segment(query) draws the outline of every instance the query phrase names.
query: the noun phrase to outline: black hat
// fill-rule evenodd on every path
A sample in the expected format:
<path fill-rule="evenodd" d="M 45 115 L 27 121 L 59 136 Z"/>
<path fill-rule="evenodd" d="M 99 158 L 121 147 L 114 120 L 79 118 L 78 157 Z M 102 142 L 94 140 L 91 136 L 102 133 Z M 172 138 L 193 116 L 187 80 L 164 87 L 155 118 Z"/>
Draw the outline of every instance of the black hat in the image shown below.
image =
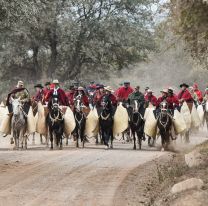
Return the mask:
<path fill-rule="evenodd" d="M 43 88 L 42 84 L 37 84 L 33 87 L 36 88 Z"/>
<path fill-rule="evenodd" d="M 50 82 L 46 82 L 45 85 L 46 86 L 50 85 L 51 83 Z"/>
<path fill-rule="evenodd" d="M 145 90 L 148 90 L 149 88 L 150 87 L 146 87 Z"/>
<path fill-rule="evenodd" d="M 130 81 L 124 81 L 124 84 L 130 84 Z"/>
<path fill-rule="evenodd" d="M 182 88 L 184 86 L 188 88 L 190 86 L 188 84 L 184 83 L 183 83 L 179 86 Z"/>

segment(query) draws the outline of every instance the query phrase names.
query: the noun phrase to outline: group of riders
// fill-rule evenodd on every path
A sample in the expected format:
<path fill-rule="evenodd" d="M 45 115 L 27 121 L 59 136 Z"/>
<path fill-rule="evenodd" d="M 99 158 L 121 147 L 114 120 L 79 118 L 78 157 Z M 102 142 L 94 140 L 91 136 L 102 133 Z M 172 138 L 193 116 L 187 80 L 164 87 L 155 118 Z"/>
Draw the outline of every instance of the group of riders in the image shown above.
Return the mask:
<path fill-rule="evenodd" d="M 114 92 L 110 85 L 109 87 L 105 85 L 91 81 L 88 86 L 81 86 L 77 81 L 70 86 L 68 91 L 64 91 L 61 87 L 61 85 L 58 80 L 53 80 L 53 82 L 46 82 L 44 86 L 41 84 L 37 84 L 34 86 L 36 93 L 32 98 L 27 88 L 25 88 L 23 81 L 18 81 L 17 85 L 8 95 L 6 103 L 10 114 L 12 114 L 12 107 L 11 103 L 12 99 L 19 99 L 23 106 L 24 113 L 27 115 L 29 111 L 32 101 L 39 102 L 49 107 L 51 103 L 53 98 L 57 98 L 59 106 L 65 106 L 70 107 L 73 112 L 75 108 L 75 102 L 78 98 L 82 105 L 87 108 L 92 109 L 96 107 L 99 117 L 102 105 L 104 99 L 108 99 L 111 103 L 111 107 L 109 107 L 111 118 L 115 114 L 116 108 L 120 103 L 128 110 L 133 106 L 135 99 L 138 104 L 138 111 L 143 118 L 146 110 L 145 109 L 151 105 L 155 107 L 154 114 L 156 118 L 160 114 L 161 110 L 161 103 L 166 102 L 166 108 L 169 114 L 173 116 L 175 108 L 179 110 L 183 102 L 190 103 L 197 105 L 202 104 L 207 101 L 208 97 L 208 86 L 205 90 L 204 93 L 199 90 L 197 83 L 194 83 L 192 87 L 187 84 L 183 82 L 180 86 L 181 90 L 177 95 L 172 87 L 166 88 L 161 90 L 161 96 L 157 98 L 154 94 L 153 90 L 146 86 L 144 93 L 140 91 L 140 86 L 132 87 L 130 82 L 128 81 L 123 82 Z"/>
<path fill-rule="evenodd" d="M 152 90 L 148 87 L 146 87 L 144 93 L 141 92 L 139 86 L 132 88 L 129 81 L 125 81 L 119 88 L 114 91 L 110 86 L 105 86 L 102 84 L 96 84 L 92 81 L 89 86 L 83 87 L 76 83 L 70 86 L 69 91 L 65 91 L 62 89 L 58 80 L 54 80 L 53 82 L 46 82 L 44 87 L 42 84 L 37 84 L 33 87 L 36 89 L 36 94 L 32 98 L 28 90 L 24 86 L 23 81 L 18 81 L 17 85 L 8 95 L 6 103 L 8 107 L 10 113 L 12 113 L 11 101 L 11 97 L 14 99 L 18 97 L 23 104 L 25 113 L 28 113 L 31 102 L 31 100 L 38 102 L 40 102 L 44 105 L 46 105 L 50 102 L 52 98 L 57 98 L 60 106 L 69 106 L 73 110 L 74 105 L 74 101 L 79 98 L 84 106 L 89 107 L 96 107 L 98 110 L 101 106 L 102 100 L 104 97 L 108 97 L 115 109 L 119 102 L 122 102 L 126 108 L 126 105 L 131 106 L 134 100 L 137 100 L 139 104 L 139 111 L 141 115 L 144 115 L 145 108 L 147 108 L 150 104 L 156 107 L 156 116 L 160 111 L 160 104 L 166 100 L 168 110 L 173 113 L 174 109 L 179 109 L 183 102 L 192 103 L 196 105 L 201 104 L 207 100 L 208 96 L 208 86 L 205 90 L 204 94 L 199 89 L 197 84 L 195 82 L 192 87 L 184 83 L 180 85 L 181 90 L 178 95 L 174 93 L 174 89 L 170 87 L 165 89 L 161 90 L 161 96 L 157 98 Z"/>

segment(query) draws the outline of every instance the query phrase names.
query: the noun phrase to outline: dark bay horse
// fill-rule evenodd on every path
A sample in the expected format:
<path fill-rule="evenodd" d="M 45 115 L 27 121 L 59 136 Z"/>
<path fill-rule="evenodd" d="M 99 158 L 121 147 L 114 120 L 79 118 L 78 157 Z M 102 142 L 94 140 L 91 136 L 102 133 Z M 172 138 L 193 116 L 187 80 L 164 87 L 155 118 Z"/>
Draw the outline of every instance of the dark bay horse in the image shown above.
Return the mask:
<path fill-rule="evenodd" d="M 109 140 L 111 140 L 111 143 L 110 148 L 113 148 L 113 107 L 110 98 L 106 95 L 105 95 L 102 100 L 101 105 L 102 105 L 101 112 L 99 116 L 99 123 L 102 137 L 104 145 L 105 145 L 107 150 L 109 147 Z"/>
<path fill-rule="evenodd" d="M 62 149 L 63 147 L 62 141 L 64 132 L 64 117 L 62 112 L 59 106 L 58 98 L 52 98 L 52 100 L 50 101 L 48 106 L 49 112 L 46 119 L 47 124 L 49 128 L 49 132 L 51 145 L 51 149 L 53 149 L 53 144 L 55 140 L 55 142 L 56 146 L 60 148 L 58 149 Z"/>
<path fill-rule="evenodd" d="M 162 150 L 167 150 L 170 143 L 170 139 L 172 138 L 172 134 L 171 131 L 173 122 L 172 120 L 172 116 L 168 113 L 167 104 L 166 102 L 162 102 L 160 105 L 160 108 L 161 112 L 159 114 L 157 121 L 157 127 L 159 128 L 159 132 L 161 137 L 162 146 Z"/>
<path fill-rule="evenodd" d="M 84 147 L 85 139 L 86 141 L 85 132 L 86 118 L 86 114 L 84 110 L 86 107 L 82 102 L 82 96 L 81 94 L 76 96 L 74 103 L 74 114 L 76 125 L 75 129 L 73 134 L 76 136 L 76 147 L 79 147 L 79 139 L 81 140 L 82 144 L 83 148 Z"/>
<path fill-rule="evenodd" d="M 137 135 L 139 147 L 140 150 L 141 148 L 142 142 L 144 134 L 144 120 L 142 116 L 139 111 L 139 108 L 140 106 L 137 100 L 134 100 L 132 106 L 130 106 L 127 108 L 129 116 L 129 121 L 130 129 L 132 133 L 134 144 L 134 145 L 133 149 L 136 150 L 136 135 Z"/>

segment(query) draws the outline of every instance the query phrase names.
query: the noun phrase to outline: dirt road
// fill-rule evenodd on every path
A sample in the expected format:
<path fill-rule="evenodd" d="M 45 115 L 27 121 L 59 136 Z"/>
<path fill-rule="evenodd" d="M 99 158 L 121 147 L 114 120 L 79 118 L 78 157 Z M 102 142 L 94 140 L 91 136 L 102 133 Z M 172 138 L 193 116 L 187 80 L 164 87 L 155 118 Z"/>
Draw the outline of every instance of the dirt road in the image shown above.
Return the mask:
<path fill-rule="evenodd" d="M 135 168 L 147 162 L 168 153 L 157 151 L 157 148 L 150 149 L 145 144 L 142 151 L 132 151 L 132 144 L 123 144 L 120 142 L 115 142 L 113 150 L 104 150 L 102 146 L 97 146 L 93 143 L 87 144 L 85 149 L 74 149 L 74 143 L 72 143 L 61 151 L 57 150 L 53 151 L 49 151 L 42 146 L 38 142 L 33 147 L 30 140 L 28 151 L 12 151 L 11 147 L 8 143 L 10 138 L 4 138 L 0 137 L 0 206 L 18 206 L 22 205 L 33 206 L 46 205 L 55 206 L 71 205 L 76 206 L 95 206 L 93 205 L 108 206 L 113 205 L 114 194 L 128 174 Z M 199 137 L 201 138 L 192 138 L 192 143 L 195 144 L 203 141 L 207 138 Z"/>

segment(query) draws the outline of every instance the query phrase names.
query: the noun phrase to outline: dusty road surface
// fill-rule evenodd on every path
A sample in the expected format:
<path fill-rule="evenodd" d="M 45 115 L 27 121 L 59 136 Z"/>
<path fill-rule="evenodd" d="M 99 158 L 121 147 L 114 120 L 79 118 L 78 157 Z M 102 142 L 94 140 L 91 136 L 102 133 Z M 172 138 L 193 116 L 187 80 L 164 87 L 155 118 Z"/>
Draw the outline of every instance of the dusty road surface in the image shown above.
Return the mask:
<path fill-rule="evenodd" d="M 87 144 L 85 149 L 75 149 L 72 141 L 68 147 L 64 147 L 62 151 L 58 150 L 50 151 L 38 143 L 38 136 L 36 139 L 36 145 L 32 145 L 30 140 L 27 151 L 13 151 L 9 143 L 9 137 L 4 138 L 0 136 L 0 206 L 18 206 L 22 205 L 33 206 L 48 205 L 53 206 L 62 206 L 66 205 L 81 206 L 93 206 L 97 205 L 104 206 L 108 206 L 113 205 L 113 201 L 115 193 L 124 180 L 133 169 L 147 162 L 166 154 L 166 152 L 161 152 L 156 148 L 150 148 L 144 144 L 142 150 L 132 151 L 132 144 L 123 144 L 118 141 L 115 142 L 113 150 L 104 150 L 102 146 L 95 146 L 94 142 Z M 191 138 L 192 144 L 200 143 L 208 138 L 200 136 Z M 121 196 L 120 202 L 122 202 L 122 193 Z"/>

